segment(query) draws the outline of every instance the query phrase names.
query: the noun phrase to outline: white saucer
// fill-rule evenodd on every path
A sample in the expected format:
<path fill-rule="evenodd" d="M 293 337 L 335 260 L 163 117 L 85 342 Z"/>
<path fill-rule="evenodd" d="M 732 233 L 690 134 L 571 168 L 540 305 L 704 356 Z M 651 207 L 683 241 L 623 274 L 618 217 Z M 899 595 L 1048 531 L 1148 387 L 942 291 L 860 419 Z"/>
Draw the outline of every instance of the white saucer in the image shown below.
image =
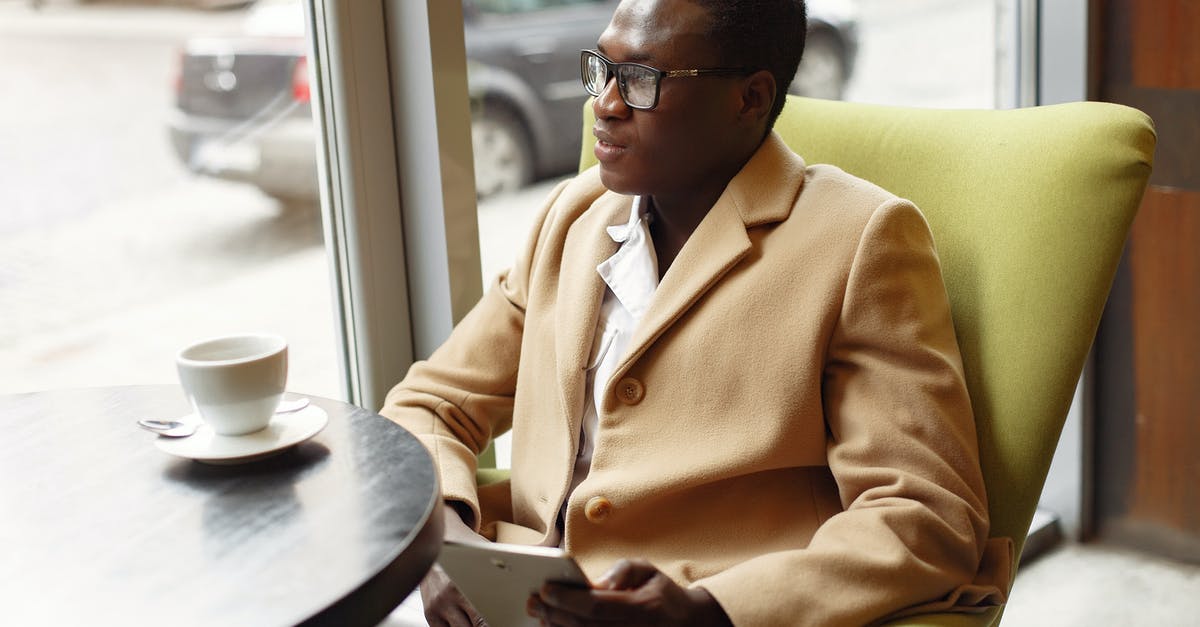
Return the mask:
<path fill-rule="evenodd" d="M 276 415 L 266 429 L 240 436 L 225 436 L 215 434 L 208 425 L 202 423 L 193 435 L 181 438 L 159 437 L 154 443 L 159 449 L 169 454 L 211 464 L 240 464 L 268 457 L 311 438 L 320 432 L 328 422 L 328 416 L 324 410 L 314 404 L 294 413 Z M 179 419 L 184 422 L 198 420 L 194 414 Z"/>

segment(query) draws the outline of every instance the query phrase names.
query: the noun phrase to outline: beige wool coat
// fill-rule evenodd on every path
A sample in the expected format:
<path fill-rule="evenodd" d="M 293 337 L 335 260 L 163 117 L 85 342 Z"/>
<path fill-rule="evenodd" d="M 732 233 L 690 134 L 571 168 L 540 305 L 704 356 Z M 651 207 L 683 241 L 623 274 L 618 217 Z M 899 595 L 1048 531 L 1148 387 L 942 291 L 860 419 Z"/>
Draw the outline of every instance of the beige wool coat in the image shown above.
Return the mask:
<path fill-rule="evenodd" d="M 624 359 L 604 390 L 591 472 L 573 493 L 568 494 L 582 414 L 586 373 L 605 285 L 595 267 L 618 249 L 604 228 L 628 221 L 632 198 L 606 191 L 595 168 L 554 189 L 521 255 L 428 361 L 417 363 L 388 396 L 382 413 L 417 434 L 434 456 L 445 499 L 467 503 L 482 534 L 499 541 L 535 544 L 549 538 L 565 500 L 563 546 L 596 578 L 620 558 L 644 557 L 681 584 L 703 586 L 738 625 L 862 625 L 899 612 L 996 604 L 1006 593 L 1011 542 L 988 539 L 988 519 L 973 418 L 936 253 L 927 224 L 914 205 L 828 165 L 807 166 L 772 132 L 712 208 L 667 271 Z M 477 489 L 475 457 L 493 437 L 512 428 L 511 481 Z"/>

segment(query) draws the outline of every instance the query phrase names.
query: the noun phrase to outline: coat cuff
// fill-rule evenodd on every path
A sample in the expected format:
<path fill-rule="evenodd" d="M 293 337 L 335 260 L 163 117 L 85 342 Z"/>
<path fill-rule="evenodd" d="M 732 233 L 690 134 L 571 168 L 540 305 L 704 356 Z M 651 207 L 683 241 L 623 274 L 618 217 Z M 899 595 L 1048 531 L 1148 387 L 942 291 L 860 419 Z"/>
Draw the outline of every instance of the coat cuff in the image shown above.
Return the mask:
<path fill-rule="evenodd" d="M 434 466 L 438 472 L 442 500 L 460 502 L 470 510 L 472 520 L 464 521 L 475 532 L 479 533 L 481 517 L 476 478 L 477 459 L 465 445 L 442 436 L 426 434 L 415 434 L 430 453 Z"/>

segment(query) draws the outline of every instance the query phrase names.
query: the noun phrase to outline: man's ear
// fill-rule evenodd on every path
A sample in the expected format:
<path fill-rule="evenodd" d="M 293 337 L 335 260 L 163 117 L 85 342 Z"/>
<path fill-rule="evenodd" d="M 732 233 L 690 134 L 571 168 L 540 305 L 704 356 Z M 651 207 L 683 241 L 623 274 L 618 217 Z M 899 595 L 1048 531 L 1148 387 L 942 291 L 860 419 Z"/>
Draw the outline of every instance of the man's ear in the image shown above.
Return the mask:
<path fill-rule="evenodd" d="M 769 71 L 759 70 L 748 77 L 743 84 L 741 108 L 738 115 L 743 121 L 754 123 L 764 121 L 768 118 L 774 102 L 777 87 L 774 77 Z"/>

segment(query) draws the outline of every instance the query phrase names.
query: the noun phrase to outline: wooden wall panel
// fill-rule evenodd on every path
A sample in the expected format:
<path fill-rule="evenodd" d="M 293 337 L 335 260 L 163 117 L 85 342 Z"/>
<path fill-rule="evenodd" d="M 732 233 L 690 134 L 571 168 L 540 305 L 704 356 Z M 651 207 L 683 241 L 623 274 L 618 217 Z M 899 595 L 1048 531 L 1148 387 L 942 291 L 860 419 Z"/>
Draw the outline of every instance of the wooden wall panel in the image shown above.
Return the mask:
<path fill-rule="evenodd" d="M 1200 190 L 1200 40 L 1200 0 L 1091 0 L 1089 7 L 1091 26 L 1091 60 L 1089 92 L 1095 99 L 1126 104 L 1146 112 L 1154 120 L 1158 134 L 1155 163 L 1150 181 L 1152 185 Z"/>
<path fill-rule="evenodd" d="M 1091 402 L 1094 412 L 1092 499 L 1096 518 L 1084 524 L 1104 539 L 1200 563 L 1200 381 L 1200 34 L 1200 0 L 1090 0 L 1090 94 L 1097 98 L 1136 107 L 1153 117 L 1158 138 L 1152 175 L 1109 300 L 1095 348 L 1095 385 Z"/>
<path fill-rule="evenodd" d="M 1176 530 L 1200 534 L 1200 454 L 1200 377 L 1200 256 L 1195 249 L 1200 240 L 1200 192 L 1153 187 L 1148 190 L 1131 233 L 1132 314 L 1135 399 L 1135 458 L 1129 516 Z"/>
<path fill-rule="evenodd" d="M 1142 88 L 1179 89 L 1200 90 L 1200 35 L 1194 29 L 1200 22 L 1200 0 L 1157 0 L 1142 3 L 1146 8 L 1133 11 L 1132 26 L 1133 85 Z"/>

